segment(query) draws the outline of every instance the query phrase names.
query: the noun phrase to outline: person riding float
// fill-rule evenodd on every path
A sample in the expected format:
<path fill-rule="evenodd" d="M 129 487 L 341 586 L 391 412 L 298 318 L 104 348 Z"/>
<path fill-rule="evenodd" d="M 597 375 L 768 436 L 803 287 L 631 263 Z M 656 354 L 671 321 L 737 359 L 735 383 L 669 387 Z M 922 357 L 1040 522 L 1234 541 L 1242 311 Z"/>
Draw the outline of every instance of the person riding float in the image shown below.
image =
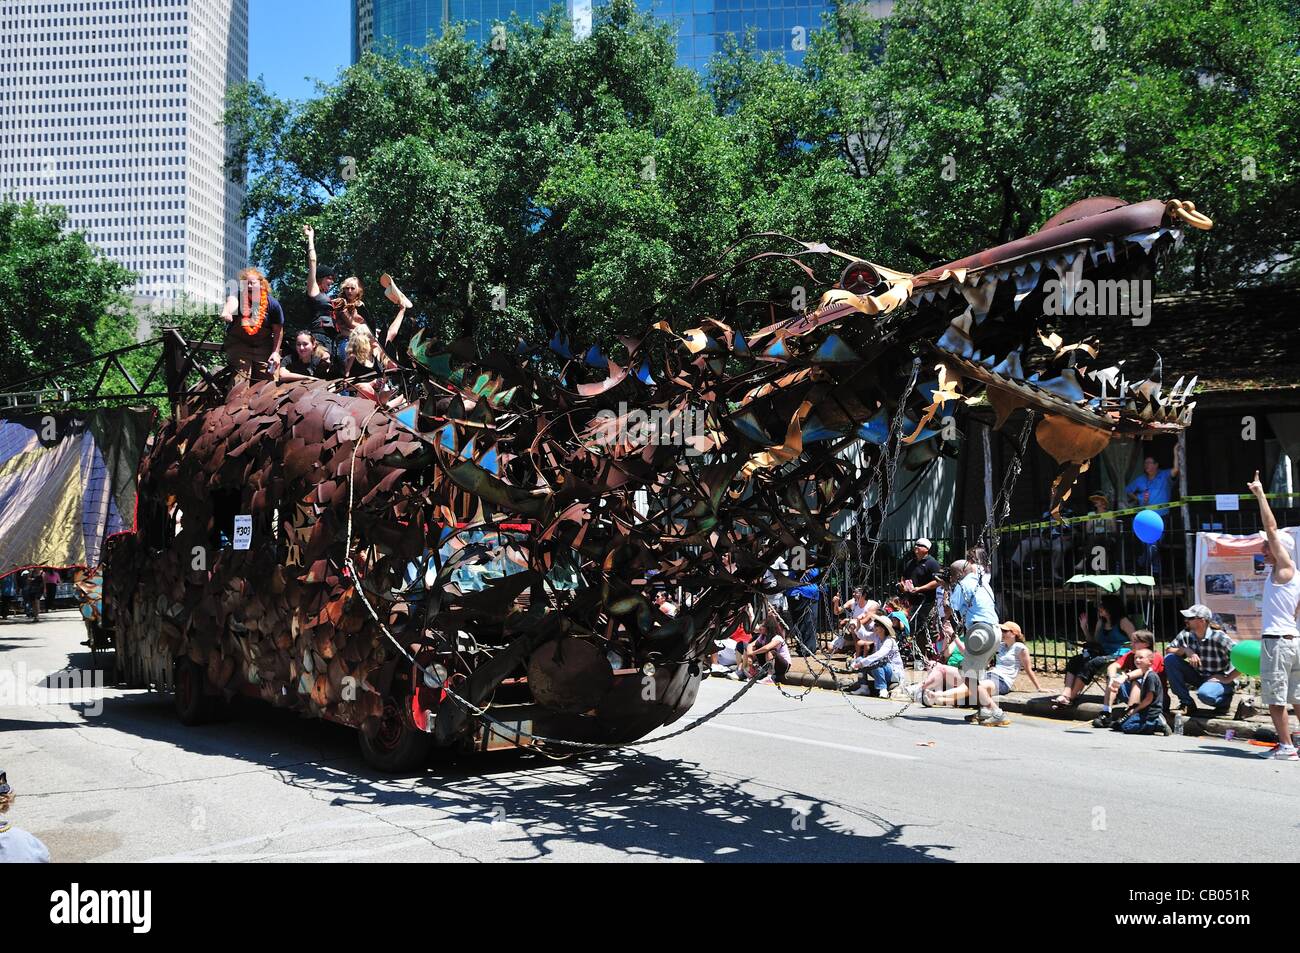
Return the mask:
<path fill-rule="evenodd" d="M 240 272 L 238 278 L 238 295 L 229 295 L 220 315 L 227 325 L 224 346 L 228 362 L 235 371 L 237 384 L 268 380 L 275 377 L 281 361 L 279 350 L 283 340 L 284 316 L 280 303 L 270 295 L 268 281 L 256 268 L 247 268 Z M 234 320 L 237 312 L 240 320 Z"/>

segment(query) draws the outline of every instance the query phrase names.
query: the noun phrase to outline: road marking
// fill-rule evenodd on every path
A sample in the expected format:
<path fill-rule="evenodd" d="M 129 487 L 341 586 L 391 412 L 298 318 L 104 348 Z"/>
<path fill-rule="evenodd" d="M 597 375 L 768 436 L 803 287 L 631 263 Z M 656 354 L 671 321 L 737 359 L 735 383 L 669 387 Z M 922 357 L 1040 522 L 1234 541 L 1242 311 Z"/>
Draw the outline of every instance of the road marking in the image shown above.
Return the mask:
<path fill-rule="evenodd" d="M 900 754 L 881 750 L 847 745 L 746 728 L 714 722 L 708 722 L 705 727 L 813 746 L 848 752 L 900 760 L 919 760 L 916 756 Z"/>

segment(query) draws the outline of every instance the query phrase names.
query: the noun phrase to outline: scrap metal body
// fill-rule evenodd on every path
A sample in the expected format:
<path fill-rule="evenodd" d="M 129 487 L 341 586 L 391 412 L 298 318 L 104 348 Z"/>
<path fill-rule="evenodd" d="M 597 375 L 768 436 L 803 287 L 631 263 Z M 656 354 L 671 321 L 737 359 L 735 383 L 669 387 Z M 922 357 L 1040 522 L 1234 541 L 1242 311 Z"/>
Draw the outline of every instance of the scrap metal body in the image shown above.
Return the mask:
<path fill-rule="evenodd" d="M 116 629 L 120 669 L 137 683 L 168 686 L 178 657 L 203 665 L 212 691 L 241 692 L 377 733 L 396 716 L 446 746 L 482 745 L 489 717 L 547 737 L 603 743 L 633 740 L 681 717 L 691 707 L 713 646 L 758 594 L 799 583 L 764 575 L 778 556 L 799 548 L 811 568 L 829 563 L 838 544 L 829 520 L 847 509 L 876 524 L 889 490 L 884 448 L 936 440 L 935 416 L 986 390 L 1002 421 L 1017 407 L 1037 412 L 1039 440 L 1065 467 L 1058 498 L 1109 439 L 1177 430 L 1189 420 L 1191 387 L 1165 395 L 1158 380 L 1131 384 L 1098 361 L 1096 336 L 1114 316 L 1052 316 L 1046 280 L 1147 279 L 1186 217 L 1181 203 L 1093 200 L 1070 207 L 1035 235 L 916 276 L 891 271 L 814 244 L 758 255 L 696 283 L 703 289 L 756 262 L 794 265 L 827 291 L 807 314 L 781 315 L 746 337 L 739 308 L 680 332 L 664 321 L 614 356 L 573 353 L 559 336 L 549 350 L 480 356 L 464 341 L 440 349 L 420 334 L 409 353 L 422 382 L 417 402 L 400 414 L 323 382 L 240 385 L 190 406 L 166 426 L 141 468 L 138 534 L 112 539 L 105 574 L 106 611 Z M 650 596 L 661 587 L 690 595 L 674 618 L 657 611 Z M 237 516 L 251 523 L 247 549 L 234 548 Z M 837 276 L 820 280 L 813 265 L 835 262 Z"/>

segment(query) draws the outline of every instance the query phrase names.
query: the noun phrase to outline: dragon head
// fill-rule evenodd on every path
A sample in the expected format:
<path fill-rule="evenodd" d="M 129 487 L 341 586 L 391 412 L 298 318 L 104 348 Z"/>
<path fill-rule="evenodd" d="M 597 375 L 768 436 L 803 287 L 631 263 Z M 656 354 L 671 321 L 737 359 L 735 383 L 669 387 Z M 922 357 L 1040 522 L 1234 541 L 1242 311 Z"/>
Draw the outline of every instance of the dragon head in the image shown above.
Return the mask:
<path fill-rule="evenodd" d="M 1189 202 L 1152 200 L 1134 204 L 1101 196 L 1071 204 L 1030 235 L 913 275 L 852 259 L 811 312 L 770 326 L 750 339 L 813 360 L 842 351 L 874 369 L 876 380 L 886 380 L 918 352 L 935 376 L 926 375 L 907 409 L 908 443 L 933 435 L 926 426 L 959 403 L 988 400 L 1000 428 L 1015 410 L 1025 408 L 1039 415 L 1034 431 L 1041 447 L 1063 466 L 1053 488 L 1054 512 L 1091 459 L 1113 440 L 1176 433 L 1191 421 L 1194 381 L 1181 377 L 1166 390 L 1161 357 L 1154 353 L 1154 368 L 1140 377 L 1128 374 L 1127 359 L 1111 360 L 1103 351 L 1108 329 L 1123 321 L 1140 327 L 1150 321 L 1154 276 L 1161 259 L 1182 242 L 1184 225 L 1206 230 L 1212 223 Z M 807 245 L 788 256 L 802 261 L 815 254 L 845 255 L 822 246 Z"/>

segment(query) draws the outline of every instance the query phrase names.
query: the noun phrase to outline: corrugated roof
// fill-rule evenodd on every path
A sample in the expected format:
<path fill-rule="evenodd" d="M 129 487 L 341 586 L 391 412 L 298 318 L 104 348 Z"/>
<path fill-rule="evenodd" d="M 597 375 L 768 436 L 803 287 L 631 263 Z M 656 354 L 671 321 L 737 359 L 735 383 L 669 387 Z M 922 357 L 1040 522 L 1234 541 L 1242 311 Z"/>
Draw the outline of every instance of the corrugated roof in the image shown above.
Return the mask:
<path fill-rule="evenodd" d="M 1107 331 L 1103 339 L 1103 356 L 1130 359 L 1129 378 L 1137 371 L 1145 372 L 1156 351 L 1163 356 L 1165 386 L 1171 386 L 1181 376 L 1199 376 L 1197 394 L 1300 387 L 1300 285 L 1278 285 L 1265 287 L 1157 296 L 1153 301 L 1150 324 L 1140 327 L 1125 323 Z"/>

